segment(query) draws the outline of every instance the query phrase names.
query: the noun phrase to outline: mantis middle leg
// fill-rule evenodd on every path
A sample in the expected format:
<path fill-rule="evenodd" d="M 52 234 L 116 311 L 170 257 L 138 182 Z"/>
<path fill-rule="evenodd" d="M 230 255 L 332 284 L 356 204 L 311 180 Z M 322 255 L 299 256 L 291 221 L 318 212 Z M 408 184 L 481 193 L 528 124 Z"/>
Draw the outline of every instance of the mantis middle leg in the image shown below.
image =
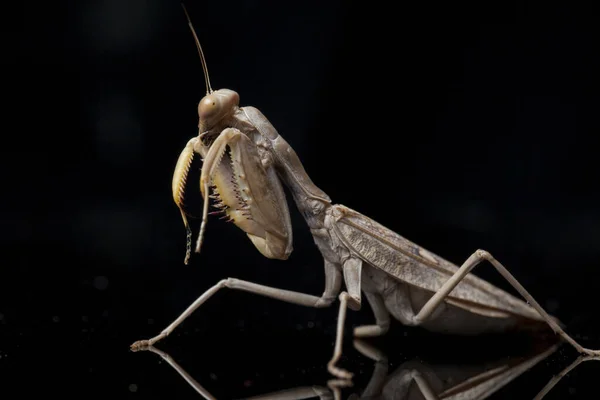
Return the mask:
<path fill-rule="evenodd" d="M 361 309 L 361 279 L 362 261 L 357 258 L 349 258 L 343 264 L 343 273 L 347 291 L 342 292 L 339 296 L 340 304 L 337 325 L 336 339 L 334 353 L 328 364 L 328 371 L 333 375 L 341 379 L 350 380 L 354 374 L 336 366 L 341 356 L 347 307 L 356 311 Z"/>
<path fill-rule="evenodd" d="M 354 329 L 354 336 L 360 338 L 382 336 L 389 330 L 390 324 L 390 316 L 383 299 L 381 295 L 377 293 L 365 292 L 365 296 L 374 314 L 376 321 L 376 325 L 369 325 L 359 326 Z"/>

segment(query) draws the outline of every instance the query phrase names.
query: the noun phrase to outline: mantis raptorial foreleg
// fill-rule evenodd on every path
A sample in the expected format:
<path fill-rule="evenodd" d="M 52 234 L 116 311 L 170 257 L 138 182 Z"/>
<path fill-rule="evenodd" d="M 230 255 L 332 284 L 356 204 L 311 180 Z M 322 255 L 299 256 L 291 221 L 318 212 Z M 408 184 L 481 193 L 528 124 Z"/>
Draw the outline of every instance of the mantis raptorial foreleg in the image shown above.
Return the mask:
<path fill-rule="evenodd" d="M 467 259 L 451 278 L 448 279 L 443 285 L 426 303 L 412 321 L 414 325 L 419 325 L 428 319 L 449 294 L 471 270 L 485 260 L 489 261 L 495 268 L 544 319 L 553 330 L 569 343 L 574 346 L 576 350 L 582 353 L 590 355 L 600 355 L 600 350 L 593 350 L 584 348 L 567 334 L 558 324 L 539 304 L 506 268 L 492 256 L 489 252 L 482 250 L 477 250 Z"/>
<path fill-rule="evenodd" d="M 220 198 L 223 203 L 229 206 L 227 210 L 230 219 L 239 227 L 245 231 L 258 250 L 267 258 L 286 259 L 291 249 L 289 242 L 290 233 L 285 224 L 288 211 L 284 199 L 279 199 L 273 181 L 269 181 L 268 173 L 264 166 L 255 144 L 244 134 L 240 130 L 233 128 L 226 128 L 217 137 L 208 150 L 200 148 L 206 155 L 200 178 L 200 187 L 204 202 L 203 218 L 195 252 L 199 252 L 201 247 L 206 227 L 208 203 L 208 189 L 211 182 L 216 184 L 221 189 Z M 230 167 L 221 163 L 229 147 Z"/>
<path fill-rule="evenodd" d="M 313 295 L 271 287 L 233 278 L 228 278 L 220 281 L 206 291 L 195 301 L 174 321 L 158 335 L 150 339 L 137 341 L 130 346 L 133 351 L 137 351 L 153 345 L 167 336 L 199 307 L 217 292 L 221 289 L 226 288 L 244 291 L 294 304 L 317 308 L 327 307 L 332 304 L 340 290 L 341 284 L 341 272 L 333 265 L 326 261 L 325 266 L 326 281 L 324 293 L 320 297 Z"/>

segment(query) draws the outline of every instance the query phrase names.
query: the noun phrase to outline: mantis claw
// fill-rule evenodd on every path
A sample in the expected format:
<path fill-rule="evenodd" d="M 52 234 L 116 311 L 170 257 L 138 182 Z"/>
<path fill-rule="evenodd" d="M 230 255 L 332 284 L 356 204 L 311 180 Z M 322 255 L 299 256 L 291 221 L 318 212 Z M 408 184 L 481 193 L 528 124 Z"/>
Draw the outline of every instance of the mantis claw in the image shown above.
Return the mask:
<path fill-rule="evenodd" d="M 147 350 L 152 347 L 155 343 L 166 337 L 169 333 L 163 331 L 158 335 L 150 339 L 146 340 L 139 340 L 135 342 L 130 346 L 130 350 L 134 352 L 145 350 Z"/>
<path fill-rule="evenodd" d="M 135 342 L 130 346 L 130 350 L 134 352 L 146 350 L 151 346 L 151 344 L 149 340 L 139 340 Z"/>

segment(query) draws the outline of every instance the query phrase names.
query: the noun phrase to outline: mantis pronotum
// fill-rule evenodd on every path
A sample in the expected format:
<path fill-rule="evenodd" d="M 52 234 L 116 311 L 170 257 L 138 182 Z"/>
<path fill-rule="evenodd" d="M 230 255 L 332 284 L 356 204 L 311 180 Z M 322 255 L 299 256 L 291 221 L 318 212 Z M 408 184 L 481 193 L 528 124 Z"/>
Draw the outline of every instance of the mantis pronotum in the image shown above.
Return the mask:
<path fill-rule="evenodd" d="M 524 328 L 550 328 L 582 354 L 600 356 L 600 351 L 584 348 L 564 331 L 559 322 L 548 314 L 502 264 L 486 251 L 478 249 L 459 267 L 415 244 L 373 220 L 343 205 L 333 204 L 329 196 L 313 183 L 295 152 L 258 109 L 249 106 L 239 107 L 239 94 L 229 89 L 213 90 L 210 84 L 206 62 L 197 36 L 186 12 L 187 19 L 199 52 L 205 77 L 206 93 L 198 105 L 199 121 L 199 135 L 189 140 L 179 157 L 173 177 L 173 199 L 180 209 L 187 233 L 187 249 L 184 263 L 188 263 L 191 252 L 191 233 L 183 203 L 189 169 L 194 155 L 199 154 L 203 160 L 200 188 L 204 201 L 202 222 L 195 250 L 199 253 L 205 232 L 210 199 L 236 225 L 246 233 L 256 248 L 267 258 L 286 260 L 292 251 L 292 234 L 290 217 L 283 189 L 286 185 L 305 220 L 323 257 L 326 281 L 322 295 L 318 296 L 270 287 L 233 278 L 224 279 L 206 291 L 171 324 L 155 337 L 134 343 L 131 348 L 136 350 L 155 343 L 167 336 L 205 301 L 222 288 L 236 289 L 304 306 L 320 308 L 330 306 L 338 296 L 340 303 L 335 348 L 327 370 L 340 379 L 350 379 L 352 374 L 336 365 L 341 355 L 346 308 L 357 310 L 361 308 L 363 292 L 374 313 L 375 324 L 355 328 L 354 336 L 362 338 L 383 335 L 389 330 L 390 315 L 406 325 L 422 326 L 428 330 L 466 334 Z M 527 302 L 521 300 L 469 273 L 483 261 L 488 261 L 517 291 Z"/>

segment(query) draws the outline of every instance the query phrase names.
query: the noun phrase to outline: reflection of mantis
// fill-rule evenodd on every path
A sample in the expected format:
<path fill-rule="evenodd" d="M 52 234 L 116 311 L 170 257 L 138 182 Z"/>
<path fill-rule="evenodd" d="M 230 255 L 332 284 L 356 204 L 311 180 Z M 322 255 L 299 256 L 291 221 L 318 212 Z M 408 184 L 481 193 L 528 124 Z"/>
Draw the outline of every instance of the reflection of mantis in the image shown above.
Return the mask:
<path fill-rule="evenodd" d="M 356 400 L 360 399 L 403 400 L 415 399 L 438 400 L 482 400 L 491 396 L 556 351 L 558 344 L 546 346 L 532 354 L 507 361 L 501 360 L 479 365 L 445 365 L 439 364 L 429 365 L 417 360 L 406 361 L 390 374 L 387 357 L 380 351 L 360 340 L 354 340 L 354 347 L 364 355 L 375 361 L 375 367 L 367 385 L 359 396 L 355 394 L 349 398 Z M 327 387 L 319 385 L 294 388 L 248 398 L 246 400 L 296 400 L 313 398 L 328 399 L 341 399 L 341 389 L 350 386 L 350 382 L 333 380 L 328 383 Z M 165 360 L 205 399 L 216 399 L 192 377 L 168 354 L 150 345 L 147 349 L 157 354 Z M 595 358 L 590 356 L 580 356 L 577 361 L 566 368 L 552 379 L 538 394 L 533 400 L 541 400 L 560 379 L 582 361 Z"/>
<path fill-rule="evenodd" d="M 200 135 L 189 140 L 178 159 L 173 178 L 173 197 L 181 212 L 188 236 L 185 264 L 189 260 L 191 249 L 191 234 L 183 202 L 188 174 L 194 155 L 199 154 L 203 160 L 200 187 L 204 200 L 203 217 L 196 248 L 199 253 L 206 227 L 209 197 L 217 200 L 215 206 L 248 235 L 253 244 L 267 258 L 286 260 L 292 251 L 292 233 L 289 213 L 282 184 L 288 187 L 323 256 L 326 281 L 323 295 L 317 296 L 275 288 L 233 278 L 224 279 L 205 292 L 170 325 L 155 337 L 134 343 L 131 349 L 136 350 L 155 343 L 168 335 L 197 308 L 222 288 L 236 289 L 300 305 L 319 308 L 330 306 L 339 294 L 340 303 L 335 350 L 327 369 L 338 378 L 349 379 L 352 374 L 336 366 L 341 354 L 346 309 L 360 310 L 363 291 L 375 315 L 375 324 L 356 328 L 353 333 L 357 337 L 381 336 L 389 330 L 390 314 L 405 325 L 421 326 L 434 331 L 468 334 L 524 328 L 545 328 L 547 324 L 581 353 L 593 355 L 600 352 L 586 349 L 570 337 L 501 264 L 488 252 L 478 249 L 459 267 L 413 243 L 373 220 L 343 205 L 334 205 L 328 196 L 312 182 L 295 152 L 257 108 L 239 106 L 239 94 L 229 89 L 212 90 L 202 50 L 188 17 L 201 58 L 208 92 L 198 105 Z M 468 273 L 485 259 L 528 301 L 523 301 Z M 341 292 L 342 282 L 347 289 Z"/>

